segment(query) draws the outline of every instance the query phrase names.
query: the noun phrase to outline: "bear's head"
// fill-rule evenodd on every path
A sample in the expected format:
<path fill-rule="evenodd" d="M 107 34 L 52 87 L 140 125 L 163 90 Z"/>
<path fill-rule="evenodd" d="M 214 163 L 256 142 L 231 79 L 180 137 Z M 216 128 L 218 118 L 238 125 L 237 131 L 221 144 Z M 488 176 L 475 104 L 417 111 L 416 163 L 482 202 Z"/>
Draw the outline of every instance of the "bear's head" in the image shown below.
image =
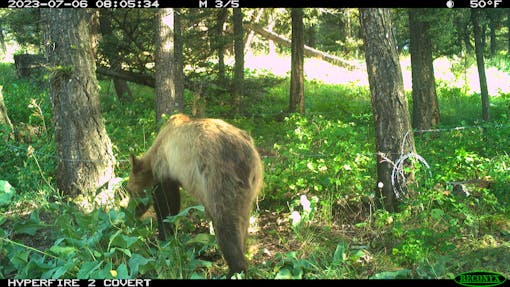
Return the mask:
<path fill-rule="evenodd" d="M 175 127 L 182 125 L 184 123 L 189 122 L 191 121 L 189 117 L 183 114 L 174 114 L 168 119 L 167 123 L 172 126 Z"/>
<path fill-rule="evenodd" d="M 126 187 L 127 190 L 132 198 L 136 198 L 143 197 L 146 189 L 151 189 L 154 185 L 154 181 L 152 172 L 150 164 L 150 161 L 143 159 L 145 158 L 137 159 L 134 155 L 130 155 L 131 168 L 132 167 Z"/>

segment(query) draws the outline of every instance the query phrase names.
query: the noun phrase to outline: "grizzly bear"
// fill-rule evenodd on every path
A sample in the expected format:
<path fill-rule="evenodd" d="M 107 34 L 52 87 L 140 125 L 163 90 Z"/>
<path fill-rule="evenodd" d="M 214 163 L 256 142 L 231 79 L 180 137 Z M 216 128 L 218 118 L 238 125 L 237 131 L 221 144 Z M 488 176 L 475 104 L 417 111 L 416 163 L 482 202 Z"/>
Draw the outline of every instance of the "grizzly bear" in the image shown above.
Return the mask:
<path fill-rule="evenodd" d="M 178 214 L 180 207 L 180 199 L 179 190 L 181 186 L 199 201 L 205 207 L 206 213 L 212 220 L 218 244 L 229 267 L 229 276 L 242 271 L 246 272 L 245 246 L 251 209 L 256 196 L 262 187 L 263 177 L 263 169 L 260 157 L 255 147 L 253 139 L 244 131 L 220 119 L 192 119 L 182 114 L 177 114 L 170 117 L 161 129 L 149 150 L 140 158 L 131 155 L 132 170 L 126 187 L 132 198 L 143 196 L 144 190 L 154 187 L 153 196 L 153 204 L 157 215 L 159 236 L 163 241 L 166 237 L 166 231 L 170 230 L 169 226 L 164 226 L 163 219 L 170 215 Z M 136 208 L 137 216 L 141 216 L 149 208 L 140 203 Z"/>

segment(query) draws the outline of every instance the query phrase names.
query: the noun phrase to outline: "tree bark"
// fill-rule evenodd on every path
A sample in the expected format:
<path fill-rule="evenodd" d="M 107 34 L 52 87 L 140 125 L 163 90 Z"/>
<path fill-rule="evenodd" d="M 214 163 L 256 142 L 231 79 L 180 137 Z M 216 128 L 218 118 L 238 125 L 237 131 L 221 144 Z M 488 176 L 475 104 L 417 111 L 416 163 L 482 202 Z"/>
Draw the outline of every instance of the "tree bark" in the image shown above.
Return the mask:
<path fill-rule="evenodd" d="M 480 11 L 473 9 L 471 11 L 471 20 L 473 25 L 473 29 L 475 42 L 475 51 L 480 84 L 481 95 L 482 109 L 482 116 L 484 121 L 490 121 L 489 110 L 489 98 L 488 91 L 487 82 L 484 64 L 483 48 L 482 39 L 482 35 L 480 26 L 479 15 Z"/>
<path fill-rule="evenodd" d="M 242 106 L 243 89 L 244 75 L 244 45 L 243 20 L 243 16 L 241 8 L 233 8 L 234 39 L 234 47 L 235 59 L 234 74 L 233 91 L 234 105 L 236 113 L 239 114 L 241 110 Z"/>
<path fill-rule="evenodd" d="M 2 22 L 0 20 L 0 60 L 4 56 L 7 50 L 6 46 L 5 39 L 2 26 Z"/>
<path fill-rule="evenodd" d="M 289 112 L 298 112 L 302 114 L 305 114 L 304 99 L 304 30 L 303 17 L 304 13 L 302 8 L 291 8 L 292 28 L 291 64 L 290 96 L 289 107 Z"/>
<path fill-rule="evenodd" d="M 169 8 L 162 9 L 158 9 L 156 16 L 156 46 L 155 79 L 156 85 L 155 89 L 156 99 L 156 123 L 158 127 L 162 116 L 164 114 L 170 115 L 176 111 L 176 101 L 174 71 L 175 67 L 174 54 L 174 36 L 173 32 L 174 28 L 174 16 L 173 9 Z"/>
<path fill-rule="evenodd" d="M 507 35 L 507 39 L 508 41 L 507 46 L 508 44 L 507 50 L 507 54 L 510 54 L 510 9 L 507 9 L 507 32 L 508 30 Z"/>
<path fill-rule="evenodd" d="M 178 8 L 174 8 L 174 54 L 175 66 L 174 73 L 175 87 L 175 110 L 179 112 L 183 112 L 184 108 L 184 94 L 185 80 L 183 64 L 184 60 L 183 47 L 183 42 L 181 26 L 181 14 L 182 10 Z"/>
<path fill-rule="evenodd" d="M 411 127 L 407 100 L 405 96 L 401 70 L 393 34 L 390 13 L 388 9 L 360 9 L 360 18 L 365 51 L 375 128 L 377 157 L 377 164 L 378 188 L 381 192 L 382 202 L 387 210 L 396 210 L 397 200 L 393 190 L 392 177 L 393 164 L 404 154 L 414 152 L 414 139 Z M 404 182 L 396 182 L 396 188 L 405 189 Z"/>
<path fill-rule="evenodd" d="M 3 96 L 2 91 L 3 86 L 0 86 L 0 125 L 4 125 L 7 126 L 8 130 L 6 134 L 6 138 L 2 139 L 6 141 L 13 137 L 13 126 L 8 116 L 7 109 L 5 105 Z"/>
<path fill-rule="evenodd" d="M 496 38 L 497 20 L 496 15 L 494 15 L 488 14 L 491 15 L 490 20 L 490 53 L 491 57 L 494 57 L 496 54 Z"/>
<path fill-rule="evenodd" d="M 45 35 L 46 51 L 52 72 L 50 79 L 50 94 L 54 118 L 56 150 L 59 161 L 57 172 L 57 184 L 60 190 L 65 194 L 72 197 L 82 194 L 88 194 L 96 190 L 114 177 L 114 168 L 115 160 L 112 150 L 112 145 L 104 127 L 100 105 L 97 80 L 95 74 L 95 63 L 89 38 L 89 16 L 86 9 L 43 9 L 41 13 L 46 24 Z"/>
<path fill-rule="evenodd" d="M 218 57 L 218 77 L 219 81 L 223 86 L 226 82 L 226 76 L 224 56 L 225 56 L 225 37 L 223 32 L 223 28 L 227 18 L 228 14 L 228 10 L 226 8 L 222 8 L 218 10 L 216 27 L 215 28 L 216 32 L 214 36 L 214 42 Z"/>
<path fill-rule="evenodd" d="M 435 86 L 434 68 L 433 65 L 431 39 L 429 33 L 428 23 L 421 18 L 423 9 L 409 9 L 410 48 L 411 56 L 412 78 L 413 114 L 413 128 L 420 130 L 429 129 L 437 125 L 439 121 L 439 114 L 438 101 Z"/>

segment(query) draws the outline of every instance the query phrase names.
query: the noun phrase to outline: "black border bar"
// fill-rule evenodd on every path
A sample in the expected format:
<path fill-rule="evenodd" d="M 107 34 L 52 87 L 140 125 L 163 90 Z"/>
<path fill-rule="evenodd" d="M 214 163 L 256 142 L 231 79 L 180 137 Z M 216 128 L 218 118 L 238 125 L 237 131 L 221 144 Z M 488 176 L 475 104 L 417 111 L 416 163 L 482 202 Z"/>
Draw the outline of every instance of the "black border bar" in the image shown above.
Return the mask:
<path fill-rule="evenodd" d="M 481 8 L 485 9 L 492 8 L 510 8 L 510 0 L 0 0 L 1 8 L 159 8 L 270 8 Z"/>

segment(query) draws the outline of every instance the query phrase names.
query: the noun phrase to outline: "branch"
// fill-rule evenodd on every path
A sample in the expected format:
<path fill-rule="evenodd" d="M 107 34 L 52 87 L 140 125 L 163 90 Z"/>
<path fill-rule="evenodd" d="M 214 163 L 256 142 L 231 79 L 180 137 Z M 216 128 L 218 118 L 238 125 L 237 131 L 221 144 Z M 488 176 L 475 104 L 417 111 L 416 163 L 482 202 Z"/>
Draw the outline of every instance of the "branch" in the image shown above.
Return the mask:
<path fill-rule="evenodd" d="M 321 51 L 305 45 L 304 48 L 305 52 L 305 56 L 310 57 L 315 57 L 326 61 L 334 65 L 344 67 L 353 70 L 357 68 L 356 65 L 336 56 Z M 263 37 L 276 42 L 282 45 L 287 47 L 291 47 L 291 40 L 284 37 L 257 25 L 249 23 L 245 23 L 246 27 L 255 32 L 259 34 Z"/>

